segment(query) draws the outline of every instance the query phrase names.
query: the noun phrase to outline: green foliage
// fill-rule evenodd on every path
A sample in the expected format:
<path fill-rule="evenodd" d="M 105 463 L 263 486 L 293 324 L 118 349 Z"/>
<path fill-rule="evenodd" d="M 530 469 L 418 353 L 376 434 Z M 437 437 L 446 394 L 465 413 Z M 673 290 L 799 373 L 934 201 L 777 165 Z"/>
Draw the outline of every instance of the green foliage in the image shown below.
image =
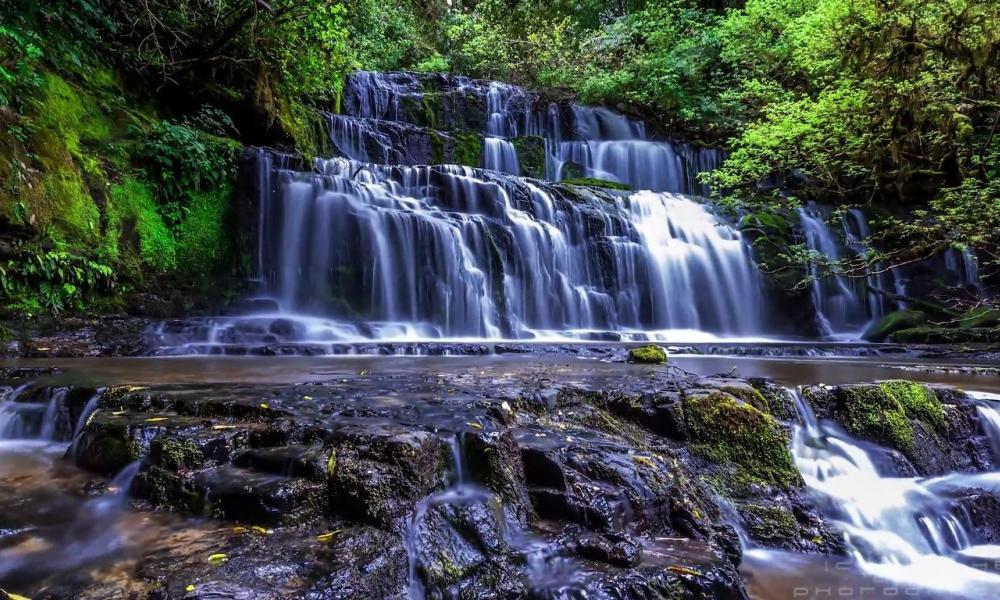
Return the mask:
<path fill-rule="evenodd" d="M 229 236 L 226 228 L 231 196 L 231 187 L 227 184 L 208 191 L 193 193 L 190 209 L 185 220 L 177 227 L 176 236 L 178 266 L 183 272 L 195 275 L 203 275 L 218 271 L 220 265 L 226 264 L 224 260 L 230 250 Z"/>
<path fill-rule="evenodd" d="M 20 105 L 41 83 L 41 78 L 37 68 L 43 54 L 39 44 L 39 37 L 33 31 L 25 31 L 6 23 L 0 23 L 0 105 Z"/>
<path fill-rule="evenodd" d="M 414 66 L 414 70 L 420 72 L 447 72 L 451 69 L 447 59 L 436 53 L 421 61 Z"/>
<path fill-rule="evenodd" d="M 143 263 L 161 272 L 173 268 L 176 263 L 176 251 L 173 235 L 160 213 L 151 188 L 131 177 L 118 184 L 111 186 L 108 192 L 109 204 L 107 222 L 108 235 L 104 252 L 108 260 L 116 260 L 122 257 L 121 243 L 137 244 L 138 254 Z"/>
<path fill-rule="evenodd" d="M 0 262 L 0 290 L 6 298 L 14 300 L 15 304 L 26 309 L 29 313 L 44 310 L 57 314 L 67 308 L 79 308 L 87 296 L 95 292 L 109 292 L 115 287 L 115 278 L 113 270 L 105 264 L 60 251 L 45 251 L 36 247 L 25 246 L 20 248 L 17 258 Z"/>
<path fill-rule="evenodd" d="M 175 225 L 183 221 L 189 208 L 191 194 L 219 188 L 227 184 L 233 176 L 238 147 L 228 140 L 211 136 L 189 126 L 161 121 L 148 135 L 142 149 L 142 155 L 150 166 L 149 174 L 158 186 L 158 196 L 161 206 L 161 212 L 168 223 Z"/>

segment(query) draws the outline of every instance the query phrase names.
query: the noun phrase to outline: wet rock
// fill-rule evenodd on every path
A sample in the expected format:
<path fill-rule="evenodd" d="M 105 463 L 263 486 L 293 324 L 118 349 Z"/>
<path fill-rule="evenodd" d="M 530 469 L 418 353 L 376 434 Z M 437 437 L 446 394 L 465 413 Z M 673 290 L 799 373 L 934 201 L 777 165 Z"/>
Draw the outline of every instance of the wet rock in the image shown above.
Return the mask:
<path fill-rule="evenodd" d="M 647 345 L 641 347 L 632 349 L 628 351 L 627 361 L 632 363 L 651 364 L 662 364 L 667 362 L 667 352 L 662 348 L 655 345 Z"/>
<path fill-rule="evenodd" d="M 906 457 L 919 475 L 937 475 L 952 471 L 983 471 L 994 467 L 988 439 L 983 434 L 974 402 L 963 393 L 945 386 L 928 386 L 917 383 L 897 380 L 877 383 L 828 387 L 812 386 L 804 389 L 803 396 L 813 407 L 818 417 L 834 420 L 853 436 L 896 450 Z"/>
<path fill-rule="evenodd" d="M 1000 544 L 1000 497 L 995 493 L 979 489 L 954 490 L 950 495 L 955 497 L 969 527 L 973 543 L 978 544 Z"/>
<path fill-rule="evenodd" d="M 498 598 L 516 597 L 521 584 L 517 571 L 510 562 L 510 552 L 507 546 L 502 509 L 495 498 L 479 491 L 466 488 L 442 493 L 427 499 L 417 510 L 408 538 L 411 566 L 417 585 L 427 597 Z"/>
<path fill-rule="evenodd" d="M 752 405 L 724 392 L 701 393 L 696 391 L 685 394 L 684 411 L 694 452 L 717 464 L 730 467 L 725 486 L 736 493 L 755 484 L 770 485 L 787 488 L 801 485 L 801 478 L 788 450 L 788 438 L 775 419 Z"/>
<path fill-rule="evenodd" d="M 130 463 L 140 459 L 149 452 L 150 444 L 155 437 L 166 431 L 190 431 L 203 428 L 210 424 L 202 419 L 189 417 L 126 413 L 120 414 L 105 410 L 99 410 L 93 414 L 84 427 L 76 447 L 75 463 L 83 468 L 107 475 L 113 475 Z"/>
<path fill-rule="evenodd" d="M 302 478 L 277 476 L 231 467 L 223 467 L 200 474 L 197 483 L 205 499 L 207 511 L 213 516 L 249 524 L 268 526 L 292 526 L 313 522 L 324 514 L 328 503 L 326 486 Z"/>
<path fill-rule="evenodd" d="M 336 452 L 336 459 L 330 480 L 331 511 L 349 519 L 389 529 L 399 529 L 403 518 L 412 511 L 418 501 L 443 484 L 445 453 L 440 438 L 427 432 L 388 428 L 387 430 L 376 429 L 355 428 L 338 432 L 333 442 Z"/>
<path fill-rule="evenodd" d="M 608 533 L 604 534 L 592 533 L 585 533 L 577 537 L 570 542 L 571 546 L 577 555 L 583 558 L 622 567 L 634 567 L 638 565 L 642 557 L 642 547 L 640 543 L 627 534 Z"/>
<path fill-rule="evenodd" d="M 468 464 L 467 469 L 473 480 L 485 486 L 500 498 L 504 507 L 519 523 L 526 524 L 532 513 L 521 452 L 512 434 L 508 431 L 479 431 L 474 433 L 466 432 L 461 439 Z"/>

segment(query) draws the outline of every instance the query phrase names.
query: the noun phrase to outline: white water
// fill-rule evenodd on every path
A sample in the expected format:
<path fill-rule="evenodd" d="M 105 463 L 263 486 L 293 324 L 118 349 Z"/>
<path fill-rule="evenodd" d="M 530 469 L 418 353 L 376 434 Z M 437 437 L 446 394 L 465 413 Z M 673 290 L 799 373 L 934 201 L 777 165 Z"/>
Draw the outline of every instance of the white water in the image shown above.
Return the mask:
<path fill-rule="evenodd" d="M 921 588 L 964 598 L 994 598 L 1000 587 L 1000 575 L 970 566 L 976 559 L 1000 554 L 1000 546 L 974 545 L 965 527 L 962 510 L 942 492 L 967 487 L 1000 486 L 1000 473 L 976 475 L 955 475 L 933 479 L 901 477 L 879 471 L 865 446 L 829 423 L 818 423 L 807 403 L 796 393 L 800 423 L 795 427 L 792 450 L 795 461 L 809 490 L 816 495 L 830 520 L 844 531 L 852 559 L 861 570 L 882 580 L 898 584 L 895 593 L 914 593 Z M 983 401 L 983 426 L 992 436 L 1000 435 L 1000 413 L 996 395 L 977 394 Z"/>

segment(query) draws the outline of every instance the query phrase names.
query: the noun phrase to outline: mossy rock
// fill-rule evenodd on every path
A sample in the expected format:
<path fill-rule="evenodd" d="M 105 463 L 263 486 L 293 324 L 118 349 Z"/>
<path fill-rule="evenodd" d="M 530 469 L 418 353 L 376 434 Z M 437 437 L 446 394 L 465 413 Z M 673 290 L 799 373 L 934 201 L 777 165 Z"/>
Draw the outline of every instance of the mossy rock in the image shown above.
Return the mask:
<path fill-rule="evenodd" d="M 538 136 L 526 136 L 522 137 L 515 137 L 510 140 L 516 150 L 521 174 L 528 177 L 540 179 L 544 178 L 546 174 L 546 170 L 547 156 L 545 150 L 545 140 Z"/>
<path fill-rule="evenodd" d="M 789 452 L 787 436 L 774 418 L 751 405 L 721 391 L 714 391 L 709 393 L 685 398 L 684 410 L 694 451 L 714 462 L 731 465 L 736 469 L 729 486 L 737 491 L 754 483 L 784 487 L 798 486 L 802 481 Z"/>
<path fill-rule="evenodd" d="M 572 177 L 574 178 L 563 179 L 560 183 L 568 185 L 584 186 L 589 187 L 595 187 L 605 189 L 628 191 L 632 189 L 629 185 L 619 182 L 595 178 L 585 177 Z"/>
<path fill-rule="evenodd" d="M 629 350 L 627 359 L 629 363 L 652 364 L 662 364 L 666 363 L 668 359 L 667 352 L 662 348 L 656 345 L 648 345 Z"/>
<path fill-rule="evenodd" d="M 912 344 L 954 344 L 977 343 L 991 343 L 1000 341 L 1000 329 L 988 328 L 954 328 L 924 326 L 898 330 L 888 338 L 894 342 Z"/>
<path fill-rule="evenodd" d="M 839 402 L 834 415 L 850 434 L 897 449 L 909 457 L 913 454 L 915 438 L 914 426 L 911 420 L 920 421 L 928 425 L 930 430 L 943 431 L 947 425 L 942 404 L 935 393 L 921 384 L 905 381 L 895 380 L 880 383 L 848 386 L 839 389 Z"/>
<path fill-rule="evenodd" d="M 979 306 L 967 311 L 960 319 L 960 326 L 967 329 L 990 328 L 1000 328 L 1000 309 L 983 306 Z"/>
<path fill-rule="evenodd" d="M 871 324 L 862 335 L 862 339 L 873 342 L 883 342 L 891 335 L 898 331 L 921 326 L 927 322 L 928 317 L 925 312 L 908 309 L 903 309 L 888 314 Z"/>

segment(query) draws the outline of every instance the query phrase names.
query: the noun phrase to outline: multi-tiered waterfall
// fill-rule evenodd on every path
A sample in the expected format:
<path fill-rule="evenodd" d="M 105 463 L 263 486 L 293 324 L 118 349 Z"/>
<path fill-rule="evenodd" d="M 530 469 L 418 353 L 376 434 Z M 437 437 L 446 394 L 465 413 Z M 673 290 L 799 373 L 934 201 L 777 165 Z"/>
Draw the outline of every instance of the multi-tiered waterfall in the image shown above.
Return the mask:
<path fill-rule="evenodd" d="M 317 160 L 312 171 L 292 170 L 287 158 L 262 150 L 258 154 L 258 265 L 260 292 L 249 314 L 162 328 L 163 343 L 177 351 L 239 351 L 288 342 L 318 345 L 376 340 L 479 339 L 654 339 L 685 341 L 717 336 L 753 336 L 763 333 L 763 295 L 760 275 L 739 232 L 718 219 L 704 202 L 679 194 L 700 191 L 695 175 L 722 160 L 719 152 L 666 141 L 647 141 L 643 125 L 605 109 L 550 104 L 515 86 L 437 75 L 358 73 L 350 79 L 343 100 L 344 114 L 329 116 L 331 141 L 339 157 Z M 578 175 L 622 182 L 638 191 L 627 193 L 550 183 L 569 173 L 571 165 Z"/>

